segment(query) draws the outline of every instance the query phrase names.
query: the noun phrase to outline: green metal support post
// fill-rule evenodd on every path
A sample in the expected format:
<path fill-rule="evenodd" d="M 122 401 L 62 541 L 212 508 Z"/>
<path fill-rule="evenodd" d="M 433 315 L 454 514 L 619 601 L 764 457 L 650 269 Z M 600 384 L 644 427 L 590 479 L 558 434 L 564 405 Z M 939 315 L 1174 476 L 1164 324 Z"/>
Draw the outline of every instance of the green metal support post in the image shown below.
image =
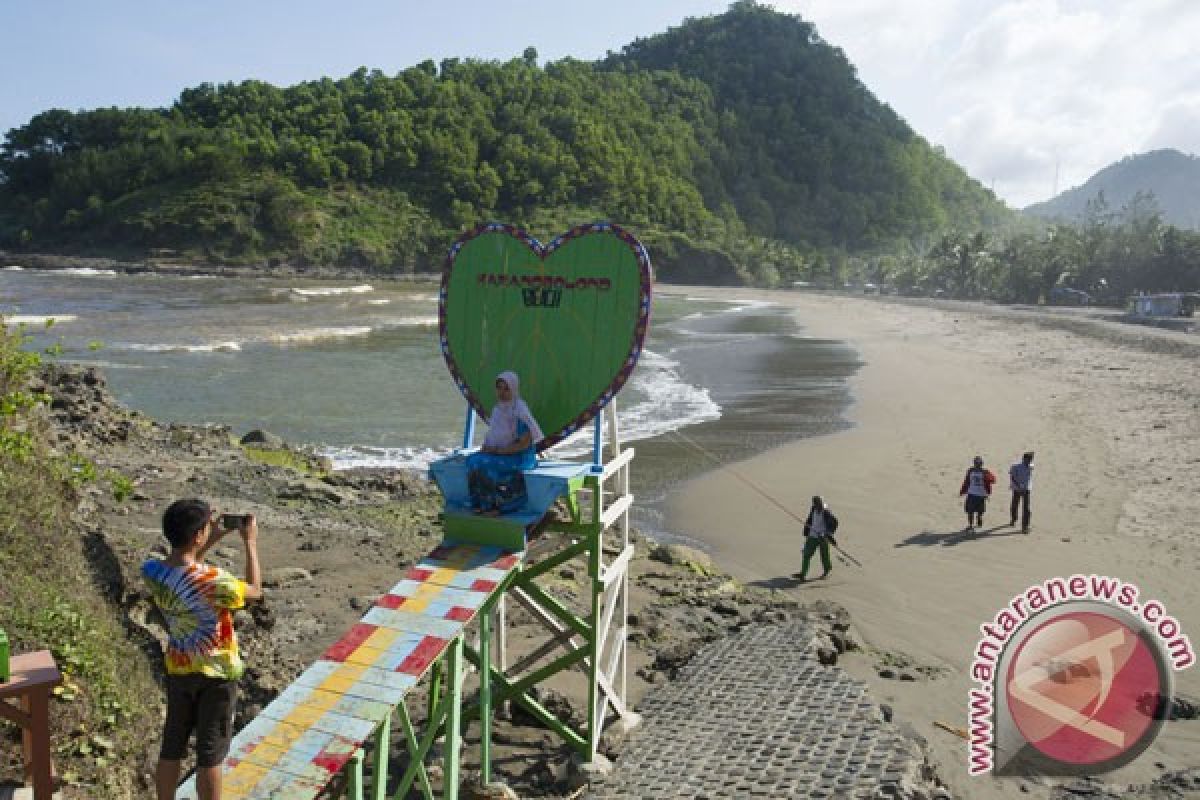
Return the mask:
<path fill-rule="evenodd" d="M 481 725 L 480 758 L 481 782 L 485 785 L 491 782 L 491 736 L 492 722 L 490 646 L 492 633 L 491 620 L 492 608 L 486 608 L 480 616 L 480 637 L 479 656 L 480 660 L 479 675 L 480 721 Z"/>
<path fill-rule="evenodd" d="M 436 728 L 431 717 L 429 729 L 419 742 L 406 706 L 402 703 L 397 709 L 400 714 L 401 728 L 404 735 L 410 760 L 409 766 L 400 781 L 393 800 L 399 800 L 407 795 L 413 780 L 419 779 L 423 796 L 429 800 L 433 800 L 433 792 L 423 760 L 433 739 Z"/>
<path fill-rule="evenodd" d="M 442 666 L 441 661 L 433 664 L 431 671 L 429 695 L 428 699 L 427 718 L 432 719 L 436 708 L 442 693 Z"/>
<path fill-rule="evenodd" d="M 347 770 L 347 782 L 345 796 L 348 800 L 363 800 L 363 751 L 359 748 L 351 757 Z"/>
<path fill-rule="evenodd" d="M 371 796 L 372 800 L 386 800 L 386 787 L 388 774 L 389 746 L 391 731 L 391 713 L 388 713 L 381 722 L 375 734 L 374 761 Z"/>
<path fill-rule="evenodd" d="M 464 635 L 460 633 L 452 642 L 447 653 L 448 690 L 445 700 L 447 704 L 445 731 L 445 743 L 443 800 L 457 800 L 459 780 L 461 731 L 460 724 L 462 713 L 461 701 L 462 693 Z"/>

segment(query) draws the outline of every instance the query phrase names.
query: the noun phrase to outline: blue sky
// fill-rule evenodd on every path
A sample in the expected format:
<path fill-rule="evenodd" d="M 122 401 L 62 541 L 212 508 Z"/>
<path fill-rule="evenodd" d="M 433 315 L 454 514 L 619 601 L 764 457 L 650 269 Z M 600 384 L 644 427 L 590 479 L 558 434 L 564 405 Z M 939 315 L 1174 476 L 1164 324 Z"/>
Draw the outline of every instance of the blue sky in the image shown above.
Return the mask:
<path fill-rule="evenodd" d="M 1011 204 L 1020 207 L 1082 182 L 1097 170 L 1125 156 L 1165 146 L 1200 155 L 1200 63 L 1194 43 L 1200 40 L 1200 3 L 1184 0 L 770 0 L 769 4 L 813 21 L 824 39 L 844 50 L 866 85 L 924 136 Z M 0 12 L 4 34 L 0 55 L 0 134 L 46 109 L 170 105 L 184 87 L 254 78 L 284 86 L 324 76 L 343 77 L 361 65 L 391 74 L 428 58 L 465 57 L 508 59 L 534 45 L 543 61 L 570 55 L 588 60 L 693 17 L 723 12 L 727 0 L 610 0 L 588 4 L 545 0 L 432 2 L 231 0 L 4 0 Z"/>
<path fill-rule="evenodd" d="M 158 0 L 154 2 L 75 0 L 6 0 L 0 12 L 6 32 L 0 52 L 0 65 L 6 78 L 0 85 L 0 132 L 25 123 L 33 114 L 52 107 L 168 106 L 183 89 L 206 81 L 216 83 L 254 78 L 284 86 L 323 76 L 343 77 L 362 65 L 391 74 L 428 58 L 471 57 L 502 60 L 519 56 L 528 45 L 536 47 L 542 61 L 570 55 L 587 60 L 600 57 L 640 36 L 659 32 L 689 16 L 723 12 L 729 3 L 676 0 L 590 4 L 529 0 L 525 2 L 381 2 L 377 0 L 344 0 L 336 3 L 311 0 Z"/>

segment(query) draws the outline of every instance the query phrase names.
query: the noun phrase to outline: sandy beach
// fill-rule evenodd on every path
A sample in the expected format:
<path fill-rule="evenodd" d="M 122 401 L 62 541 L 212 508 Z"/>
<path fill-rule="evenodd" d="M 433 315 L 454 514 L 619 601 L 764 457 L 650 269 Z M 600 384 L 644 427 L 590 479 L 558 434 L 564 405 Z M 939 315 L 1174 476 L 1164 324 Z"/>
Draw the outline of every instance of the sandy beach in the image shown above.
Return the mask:
<path fill-rule="evenodd" d="M 1196 581 L 1200 496 L 1190 475 L 1200 461 L 1200 373 L 1195 366 L 1200 344 L 1196 336 L 1054 312 L 950 303 L 933 305 L 852 296 L 743 290 L 737 296 L 792 306 L 806 336 L 843 340 L 858 350 L 865 364 L 852 380 L 851 430 L 788 444 L 733 466 L 707 474 L 676 491 L 668 511 L 670 528 L 687 532 L 710 546 L 718 563 L 744 582 L 781 588 L 807 601 L 830 600 L 847 608 L 867 649 L 838 662 L 870 683 L 875 696 L 928 742 L 935 767 L 957 797 L 1006 797 L 1022 791 L 1049 796 L 1050 787 L 1036 780 L 968 777 L 965 741 L 933 723 L 965 727 L 970 662 L 983 625 L 1027 586 L 1057 576 L 1096 573 L 1134 582 L 1145 598 L 1158 598 L 1195 642 L 1200 642 L 1200 594 Z M 789 578 L 800 566 L 801 530 L 795 521 L 746 485 L 749 481 L 802 517 L 813 494 L 823 494 L 840 518 L 839 541 L 864 564 L 861 569 L 836 561 L 830 578 L 800 585 Z M 1170 722 L 1149 751 L 1105 779 L 1114 784 L 1140 783 L 1200 762 L 1200 721 Z M 976 453 L 999 478 L 982 533 L 967 537 L 958 484 Z M 1008 467 L 1026 450 L 1037 451 L 1031 534 L 1008 526 Z M 1200 696 L 1200 668 L 1175 673 L 1176 694 Z M 880 678 L 883 665 L 898 663 L 918 669 L 919 681 Z M 732 290 L 664 286 L 660 291 L 729 298 Z"/>

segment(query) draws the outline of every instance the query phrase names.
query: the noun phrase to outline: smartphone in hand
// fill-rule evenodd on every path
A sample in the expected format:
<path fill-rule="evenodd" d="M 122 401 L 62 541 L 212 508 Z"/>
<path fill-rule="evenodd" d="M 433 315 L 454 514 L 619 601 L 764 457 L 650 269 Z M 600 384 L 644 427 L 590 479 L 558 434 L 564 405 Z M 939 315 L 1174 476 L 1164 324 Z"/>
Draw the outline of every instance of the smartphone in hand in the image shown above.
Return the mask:
<path fill-rule="evenodd" d="M 222 514 L 220 518 L 220 522 L 222 529 L 231 531 L 234 530 L 239 530 L 243 528 L 248 524 L 249 514 Z"/>

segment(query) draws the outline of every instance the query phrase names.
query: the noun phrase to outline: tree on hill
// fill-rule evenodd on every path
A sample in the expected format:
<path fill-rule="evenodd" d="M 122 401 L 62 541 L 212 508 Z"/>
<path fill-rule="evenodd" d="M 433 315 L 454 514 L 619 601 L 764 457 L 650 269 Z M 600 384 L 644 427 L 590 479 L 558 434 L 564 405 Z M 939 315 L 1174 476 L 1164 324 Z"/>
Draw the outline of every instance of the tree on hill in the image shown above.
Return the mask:
<path fill-rule="evenodd" d="M 863 250 L 944 228 L 948 222 L 965 229 L 999 223 L 1008 213 L 1000 201 L 912 131 L 898 115 L 870 94 L 841 50 L 823 42 L 813 25 L 797 16 L 782 14 L 748 0 L 740 0 L 724 15 L 691 20 L 667 33 L 636 41 L 601 63 L 609 70 L 666 69 L 701 81 L 712 90 L 719 122 L 708 143 L 719 171 L 720 184 L 706 187 L 710 201 L 730 196 L 750 231 L 794 242 Z"/>
<path fill-rule="evenodd" d="M 0 150 L 0 247 L 140 254 L 160 247 L 216 261 L 339 262 L 397 270 L 429 268 L 458 229 L 494 217 L 539 229 L 553 221 L 611 217 L 643 232 L 658 258 L 704 254 L 705 271 L 724 270 L 723 278 L 771 283 L 808 274 L 814 266 L 960 229 L 992 225 L 1008 213 L 999 201 L 918 136 L 861 84 L 843 53 L 822 41 L 808 21 L 741 1 L 723 15 L 691 20 L 661 35 L 638 41 L 596 65 L 568 58 L 539 67 L 533 47 L 505 63 L 462 59 L 423 62 L 393 75 L 363 68 L 340 80 L 325 78 L 282 88 L 258 81 L 191 87 L 168 109 L 50 110 L 8 133 Z M 669 270 L 686 280 L 683 261 Z"/>

